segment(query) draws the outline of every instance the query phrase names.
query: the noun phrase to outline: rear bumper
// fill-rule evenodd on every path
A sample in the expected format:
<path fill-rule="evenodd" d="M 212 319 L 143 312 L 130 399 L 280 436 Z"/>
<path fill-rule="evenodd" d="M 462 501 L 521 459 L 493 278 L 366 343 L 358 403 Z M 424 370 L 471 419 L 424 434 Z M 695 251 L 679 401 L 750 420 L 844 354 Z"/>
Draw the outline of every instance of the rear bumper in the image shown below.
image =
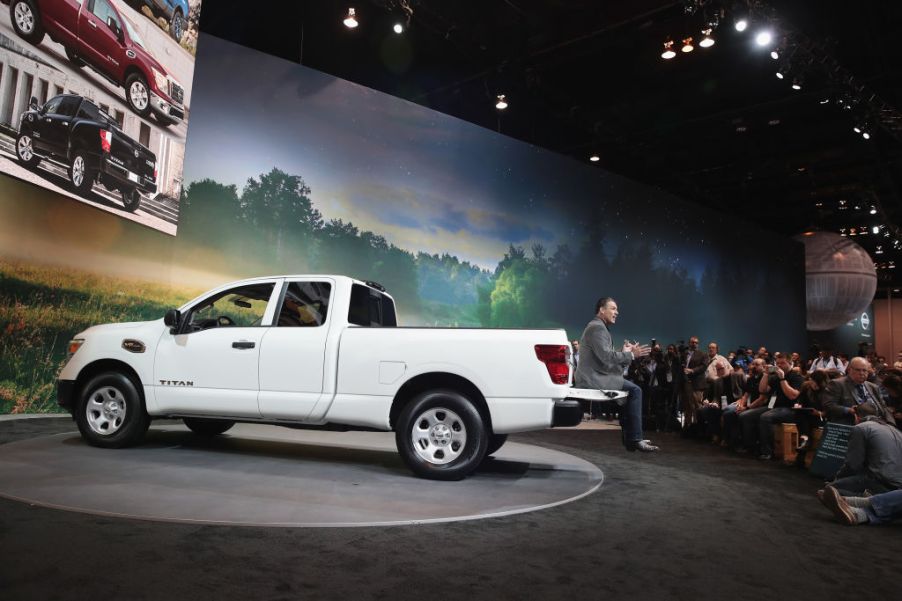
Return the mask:
<path fill-rule="evenodd" d="M 67 410 L 71 413 L 74 411 L 74 400 L 75 386 L 76 382 L 72 380 L 61 380 L 57 380 L 57 399 L 59 406 Z"/>
<path fill-rule="evenodd" d="M 581 423 L 583 416 L 583 411 L 581 403 L 578 399 L 566 398 L 555 402 L 553 410 L 552 427 L 570 427 L 575 426 Z"/>
<path fill-rule="evenodd" d="M 102 155 L 100 163 L 100 171 L 106 176 L 112 179 L 123 188 L 136 188 L 146 193 L 151 194 L 156 193 L 156 182 L 147 177 L 134 173 L 124 166 L 116 163 L 105 155 Z"/>

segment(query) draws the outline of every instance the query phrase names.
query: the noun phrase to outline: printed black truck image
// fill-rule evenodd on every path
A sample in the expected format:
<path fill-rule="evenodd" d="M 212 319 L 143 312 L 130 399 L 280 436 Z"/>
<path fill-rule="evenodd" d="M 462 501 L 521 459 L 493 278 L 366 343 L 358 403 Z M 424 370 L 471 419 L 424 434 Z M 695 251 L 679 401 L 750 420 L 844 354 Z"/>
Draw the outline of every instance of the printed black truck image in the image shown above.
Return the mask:
<path fill-rule="evenodd" d="M 141 203 L 140 191 L 150 194 L 156 193 L 156 157 L 154 153 L 125 134 L 114 120 L 89 100 L 77 95 L 57 95 L 39 108 L 36 98 L 32 98 L 28 110 L 21 115 L 16 144 L 16 156 L 25 167 L 34 168 L 42 159 L 60 163 L 66 167 L 73 187 L 79 195 L 88 196 L 97 180 L 107 189 L 120 191 L 125 209 L 134 213 Z"/>
<path fill-rule="evenodd" d="M 124 88 L 126 101 L 134 112 L 143 117 L 153 113 L 159 123 L 165 126 L 181 121 L 185 116 L 183 88 L 150 53 L 134 25 L 119 11 L 111 0 L 2 0 L 9 3 L 12 26 L 18 35 L 32 44 L 40 44 L 46 33 L 54 41 L 64 46 L 67 57 L 76 66 L 89 66 L 113 84 Z"/>

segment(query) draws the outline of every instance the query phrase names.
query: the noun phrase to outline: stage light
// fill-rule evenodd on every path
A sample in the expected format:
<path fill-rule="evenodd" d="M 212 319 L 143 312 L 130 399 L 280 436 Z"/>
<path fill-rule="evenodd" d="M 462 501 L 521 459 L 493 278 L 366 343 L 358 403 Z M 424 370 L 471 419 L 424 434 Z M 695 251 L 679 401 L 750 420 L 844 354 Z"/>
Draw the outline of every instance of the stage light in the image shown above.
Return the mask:
<path fill-rule="evenodd" d="M 853 131 L 856 133 L 861 133 L 862 131 L 860 127 L 856 125 L 856 126 L 853 127 Z"/>
<path fill-rule="evenodd" d="M 672 48 L 674 42 L 668 39 L 668 40 L 664 42 L 664 50 L 661 55 L 662 59 L 669 60 L 676 56 L 676 52 Z"/>
<path fill-rule="evenodd" d="M 781 68 L 775 74 L 777 78 L 781 80 L 784 79 L 785 76 L 782 68 Z"/>
<path fill-rule="evenodd" d="M 873 206 L 872 205 L 869 212 L 872 216 L 873 215 L 877 214 L 877 209 Z"/>
<path fill-rule="evenodd" d="M 359 24 L 356 18 L 356 13 L 354 8 L 349 8 L 347 16 L 343 21 L 344 25 L 350 29 L 356 28 Z"/>
<path fill-rule="evenodd" d="M 873 234 L 878 234 L 880 229 L 879 226 L 873 226 L 871 231 L 872 231 Z"/>
<path fill-rule="evenodd" d="M 862 131 L 862 136 L 865 140 L 869 140 L 871 136 L 870 136 L 869 132 L 865 131 L 863 133 Z"/>
<path fill-rule="evenodd" d="M 794 78 L 793 81 L 792 86 L 791 84 L 792 89 L 798 91 L 802 89 L 802 82 L 800 78 Z"/>
<path fill-rule="evenodd" d="M 766 30 L 765 31 L 761 31 L 755 36 L 755 41 L 758 46 L 764 47 L 770 45 L 772 41 L 772 33 Z"/>
<path fill-rule="evenodd" d="M 503 110 L 509 107 L 504 94 L 498 94 L 496 103 L 495 107 L 499 110 Z"/>
<path fill-rule="evenodd" d="M 600 161 L 600 157 L 597 153 L 593 153 L 589 158 L 590 161 L 592 162 L 596 162 Z"/>
<path fill-rule="evenodd" d="M 693 38 L 690 36 L 683 40 L 683 45 L 681 49 L 682 53 L 688 53 L 693 51 L 694 47 L 692 44 Z"/>
<path fill-rule="evenodd" d="M 404 30 L 404 27 L 402 23 L 398 22 L 393 25 L 393 31 L 397 34 L 402 34 Z"/>
<path fill-rule="evenodd" d="M 774 50 L 772 51 L 771 51 L 770 55 L 773 60 L 777 60 L 779 59 L 779 55 L 778 51 Z"/>
<path fill-rule="evenodd" d="M 712 27 L 707 28 L 702 30 L 703 38 L 699 43 L 699 47 L 706 48 L 713 46 L 715 42 L 714 38 L 711 36 L 712 32 Z"/>
<path fill-rule="evenodd" d="M 877 245 L 875 252 L 875 254 L 883 254 L 883 250 L 881 245 Z"/>
<path fill-rule="evenodd" d="M 735 21 L 734 26 L 737 32 L 741 32 L 745 31 L 748 26 L 748 20 L 745 18 L 740 18 Z"/>

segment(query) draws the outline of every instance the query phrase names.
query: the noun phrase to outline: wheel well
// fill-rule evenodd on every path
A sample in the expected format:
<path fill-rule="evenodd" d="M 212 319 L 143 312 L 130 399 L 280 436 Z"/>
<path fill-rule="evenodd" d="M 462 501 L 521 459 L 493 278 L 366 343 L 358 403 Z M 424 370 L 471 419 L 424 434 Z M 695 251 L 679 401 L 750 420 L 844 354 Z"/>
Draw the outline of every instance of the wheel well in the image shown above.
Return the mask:
<path fill-rule="evenodd" d="M 425 391 L 435 389 L 447 389 L 454 390 L 464 395 L 472 401 L 482 415 L 489 431 L 493 431 L 491 420 L 491 415 L 484 397 L 480 390 L 471 382 L 465 378 L 454 374 L 439 372 L 418 375 L 405 383 L 395 395 L 390 412 L 390 426 L 394 429 L 398 417 L 403 407 L 419 394 Z"/>
<path fill-rule="evenodd" d="M 146 404 L 142 383 L 140 378 L 135 370 L 126 363 L 118 360 L 110 359 L 102 359 L 86 365 L 80 372 L 76 380 L 75 388 L 73 392 L 73 410 L 81 395 L 83 387 L 95 376 L 101 373 L 112 371 L 122 373 L 132 381 L 137 390 L 142 402 Z"/>
<path fill-rule="evenodd" d="M 149 87 L 149 80 L 146 74 L 138 67 L 134 65 L 130 65 L 126 70 L 124 75 L 123 86 L 126 85 L 129 78 L 132 74 L 137 74 L 141 76 Z"/>

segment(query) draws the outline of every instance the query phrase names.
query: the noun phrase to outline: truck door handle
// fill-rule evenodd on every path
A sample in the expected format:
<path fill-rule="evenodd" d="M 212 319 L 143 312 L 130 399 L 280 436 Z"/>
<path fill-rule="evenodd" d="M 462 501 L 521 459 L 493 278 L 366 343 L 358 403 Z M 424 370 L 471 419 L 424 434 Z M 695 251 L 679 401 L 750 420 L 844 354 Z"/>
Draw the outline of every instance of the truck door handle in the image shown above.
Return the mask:
<path fill-rule="evenodd" d="M 255 342 L 251 341 L 236 341 L 232 343 L 232 348 L 239 349 L 250 349 L 255 348 Z"/>
<path fill-rule="evenodd" d="M 89 26 L 96 29 L 97 27 L 96 23 L 92 20 L 89 19 L 88 22 Z"/>

